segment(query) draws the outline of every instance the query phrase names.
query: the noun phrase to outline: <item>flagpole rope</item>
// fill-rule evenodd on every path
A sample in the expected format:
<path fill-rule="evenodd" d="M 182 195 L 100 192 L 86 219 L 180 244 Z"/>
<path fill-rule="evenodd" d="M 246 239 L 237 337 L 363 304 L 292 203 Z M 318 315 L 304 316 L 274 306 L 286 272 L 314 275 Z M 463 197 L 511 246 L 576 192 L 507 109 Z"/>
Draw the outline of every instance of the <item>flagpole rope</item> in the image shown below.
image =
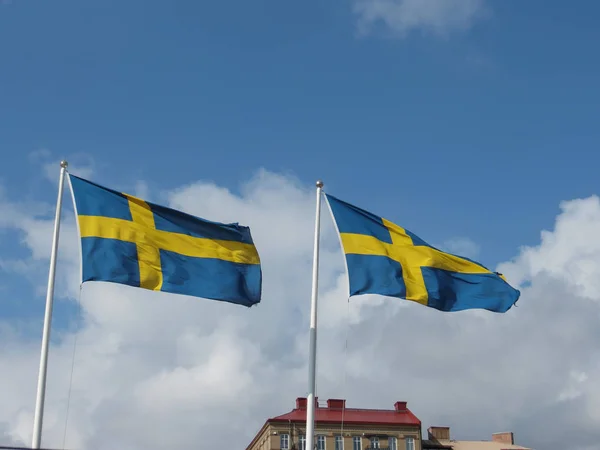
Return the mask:
<path fill-rule="evenodd" d="M 81 318 L 81 300 L 82 284 L 80 284 L 78 299 L 78 305 L 76 317 L 76 324 L 73 347 L 72 360 L 68 392 L 65 422 L 63 437 L 62 449 L 65 450 L 66 439 L 68 424 L 72 386 L 73 376 L 78 334 Z"/>

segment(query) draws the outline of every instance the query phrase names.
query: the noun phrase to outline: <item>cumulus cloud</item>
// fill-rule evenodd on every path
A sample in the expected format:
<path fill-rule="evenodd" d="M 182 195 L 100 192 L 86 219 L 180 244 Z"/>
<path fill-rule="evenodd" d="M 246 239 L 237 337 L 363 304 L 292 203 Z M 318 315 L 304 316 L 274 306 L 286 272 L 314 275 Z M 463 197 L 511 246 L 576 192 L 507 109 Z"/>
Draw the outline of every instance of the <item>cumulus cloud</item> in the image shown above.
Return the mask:
<path fill-rule="evenodd" d="M 60 168 L 59 164 L 62 158 L 55 157 L 52 152 L 45 148 L 40 148 L 29 153 L 28 158 L 31 163 L 40 168 L 47 180 L 58 183 Z M 81 177 L 86 178 L 92 177 L 95 171 L 97 164 L 89 154 L 82 153 L 71 154 L 69 158 L 69 170 Z"/>
<path fill-rule="evenodd" d="M 169 192 L 155 192 L 141 182 L 137 189 L 170 205 L 213 220 L 249 224 L 263 261 L 264 291 L 262 303 L 252 308 L 101 283 L 78 286 L 79 257 L 72 213 L 67 207 L 61 234 L 58 299 L 81 307 L 75 322 L 53 329 L 43 441 L 44 446 L 62 448 L 72 364 L 74 360 L 66 438 L 66 448 L 157 449 L 223 446 L 243 449 L 266 418 L 290 410 L 295 397 L 306 395 L 309 303 L 315 192 L 292 178 L 261 170 L 235 191 L 199 180 Z M 489 438 L 492 432 L 513 429 L 520 444 L 551 450 L 585 448 L 600 440 L 600 390 L 594 380 L 600 378 L 599 332 L 600 294 L 597 283 L 600 257 L 600 201 L 595 197 L 564 202 L 552 230 L 543 232 L 538 246 L 524 248 L 498 269 L 523 290 L 520 302 L 505 315 L 476 311 L 445 314 L 410 302 L 375 296 L 347 299 L 347 282 L 338 240 L 324 206 L 318 350 L 318 397 L 347 397 L 349 406 L 390 408 L 396 400 L 407 400 L 410 408 L 428 425 L 450 425 L 454 438 Z M 39 353 L 40 322 L 2 320 L 0 324 L 0 385 L 5 386 L 0 407 L 0 443 L 30 443 Z M 35 214 L 4 198 L 0 207 L 0 228 L 18 230 L 26 256 L 9 259 L 44 275 L 30 282 L 44 287 L 50 245 L 53 205 L 40 205 Z M 26 300 L 42 314 L 43 298 Z M 12 277 L 23 277 L 23 271 L 13 271 Z M 462 239 L 463 250 L 472 243 Z"/>
<path fill-rule="evenodd" d="M 446 240 L 440 247 L 442 250 L 458 255 L 466 257 L 472 259 L 478 259 L 480 251 L 480 247 L 477 243 L 472 240 L 468 238 L 462 237 L 457 237 Z"/>
<path fill-rule="evenodd" d="M 452 32 L 468 30 L 478 20 L 486 16 L 488 12 L 485 0 L 354 0 L 354 11 L 357 15 L 359 20 L 358 24 L 360 33 L 369 33 L 375 25 L 382 25 L 395 36 L 404 36 L 413 31 L 421 31 L 439 36 L 445 36 Z"/>

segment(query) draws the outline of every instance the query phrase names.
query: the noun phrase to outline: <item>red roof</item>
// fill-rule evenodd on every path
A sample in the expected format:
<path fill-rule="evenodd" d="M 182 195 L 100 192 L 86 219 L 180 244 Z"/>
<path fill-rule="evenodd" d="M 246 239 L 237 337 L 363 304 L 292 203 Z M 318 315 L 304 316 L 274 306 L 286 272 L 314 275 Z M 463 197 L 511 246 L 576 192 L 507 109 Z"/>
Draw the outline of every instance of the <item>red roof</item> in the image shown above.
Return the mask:
<path fill-rule="evenodd" d="M 335 399 L 328 399 L 326 408 L 317 404 L 315 411 L 315 421 L 322 423 L 338 423 L 342 422 L 350 424 L 405 425 L 421 426 L 421 422 L 406 406 L 406 402 L 396 402 L 392 410 L 345 408 L 345 400 Z M 268 422 L 306 422 L 306 398 L 298 398 L 296 401 L 296 408 L 285 414 L 271 418 Z"/>

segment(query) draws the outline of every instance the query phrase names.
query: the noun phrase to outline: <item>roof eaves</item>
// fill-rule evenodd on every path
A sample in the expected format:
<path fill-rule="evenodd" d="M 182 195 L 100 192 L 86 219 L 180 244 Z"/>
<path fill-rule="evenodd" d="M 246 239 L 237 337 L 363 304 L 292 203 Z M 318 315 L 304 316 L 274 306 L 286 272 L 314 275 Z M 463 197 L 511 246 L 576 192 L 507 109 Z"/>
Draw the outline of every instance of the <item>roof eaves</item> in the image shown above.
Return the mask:
<path fill-rule="evenodd" d="M 246 450 L 250 449 L 263 433 L 265 431 L 269 424 L 269 420 L 267 420 L 256 435 L 255 436 L 248 446 L 247 445 Z"/>

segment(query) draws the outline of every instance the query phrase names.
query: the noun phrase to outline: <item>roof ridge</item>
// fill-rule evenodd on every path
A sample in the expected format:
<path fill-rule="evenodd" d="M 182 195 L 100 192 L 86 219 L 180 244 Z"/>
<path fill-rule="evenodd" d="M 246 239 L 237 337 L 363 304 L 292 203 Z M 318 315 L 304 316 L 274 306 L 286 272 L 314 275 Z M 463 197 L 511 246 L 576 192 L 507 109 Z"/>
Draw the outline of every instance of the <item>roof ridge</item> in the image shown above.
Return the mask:
<path fill-rule="evenodd" d="M 347 408 L 349 407 L 337 408 L 320 407 L 315 409 L 315 416 L 318 415 L 331 413 L 338 414 L 343 412 L 347 413 L 360 414 L 362 413 L 367 414 L 385 414 L 388 418 L 392 415 L 399 418 L 402 417 L 417 418 L 409 409 L 399 411 L 392 409 L 356 408 Z M 288 420 L 290 416 L 301 414 L 303 415 L 307 413 L 307 408 L 298 408 L 296 407 L 289 411 L 279 415 L 270 418 L 267 420 Z M 348 417 L 349 421 L 350 417 Z"/>
<path fill-rule="evenodd" d="M 371 408 L 349 408 L 345 407 L 344 409 L 348 410 L 369 411 L 390 412 L 402 412 L 400 413 L 408 412 L 408 409 L 400 411 L 398 411 L 394 409 Z M 333 408 L 336 409 L 341 409 L 343 408 Z M 325 409 L 331 409 L 329 408 L 322 408 Z"/>
<path fill-rule="evenodd" d="M 353 408 L 345 407 L 337 408 L 319 407 L 315 407 L 315 413 L 317 410 L 328 411 L 338 411 L 342 410 L 349 411 L 357 411 L 378 412 L 401 413 L 410 413 L 409 409 L 399 411 L 392 409 L 368 408 Z M 274 418 L 278 417 L 292 413 L 296 411 L 306 411 L 306 408 L 293 408 L 293 409 L 283 414 L 273 417 Z"/>

